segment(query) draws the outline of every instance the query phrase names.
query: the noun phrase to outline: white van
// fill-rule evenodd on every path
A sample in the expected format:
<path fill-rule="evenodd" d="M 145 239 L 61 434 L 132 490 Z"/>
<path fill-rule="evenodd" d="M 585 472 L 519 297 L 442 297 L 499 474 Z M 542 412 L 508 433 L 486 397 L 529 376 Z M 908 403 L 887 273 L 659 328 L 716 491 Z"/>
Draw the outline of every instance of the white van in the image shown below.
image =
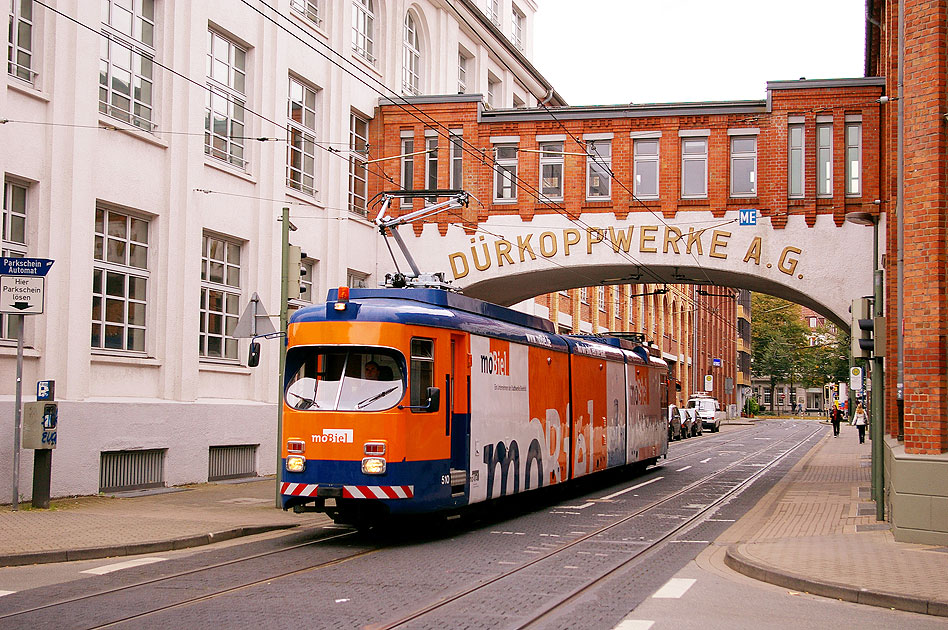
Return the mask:
<path fill-rule="evenodd" d="M 708 429 L 713 432 L 718 432 L 722 421 L 726 417 L 726 413 L 722 410 L 719 403 L 716 399 L 709 396 L 694 396 L 689 399 L 687 407 L 690 409 L 695 409 L 704 429 Z"/>

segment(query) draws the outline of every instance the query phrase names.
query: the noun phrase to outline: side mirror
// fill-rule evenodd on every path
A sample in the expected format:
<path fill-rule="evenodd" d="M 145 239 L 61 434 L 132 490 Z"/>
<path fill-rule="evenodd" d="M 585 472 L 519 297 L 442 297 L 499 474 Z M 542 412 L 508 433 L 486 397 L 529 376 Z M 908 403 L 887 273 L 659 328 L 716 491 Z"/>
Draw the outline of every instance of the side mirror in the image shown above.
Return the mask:
<path fill-rule="evenodd" d="M 425 411 L 428 412 L 437 412 L 440 407 L 440 389 L 437 387 L 427 387 L 428 402 Z"/>
<path fill-rule="evenodd" d="M 255 341 L 251 341 L 249 349 L 249 354 L 247 364 L 251 368 L 259 366 L 260 352 L 260 343 Z"/>

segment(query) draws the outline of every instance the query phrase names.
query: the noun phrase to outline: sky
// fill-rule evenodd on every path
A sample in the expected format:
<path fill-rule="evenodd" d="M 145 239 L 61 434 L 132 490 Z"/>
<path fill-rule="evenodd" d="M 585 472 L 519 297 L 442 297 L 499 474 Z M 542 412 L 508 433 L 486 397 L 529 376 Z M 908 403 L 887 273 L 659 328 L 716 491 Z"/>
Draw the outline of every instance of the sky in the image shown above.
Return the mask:
<path fill-rule="evenodd" d="M 537 0 L 532 62 L 569 105 L 593 105 L 732 100 L 764 100 L 767 81 L 864 77 L 865 24 L 865 0 L 795 0 L 789 3 L 776 0 Z"/>

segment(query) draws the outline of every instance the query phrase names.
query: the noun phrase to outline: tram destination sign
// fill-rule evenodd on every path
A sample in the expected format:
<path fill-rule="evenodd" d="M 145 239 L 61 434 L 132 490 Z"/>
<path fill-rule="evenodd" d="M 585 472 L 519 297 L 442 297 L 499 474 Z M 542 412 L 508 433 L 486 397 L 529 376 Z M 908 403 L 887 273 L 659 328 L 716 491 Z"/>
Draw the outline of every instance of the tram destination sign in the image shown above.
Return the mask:
<path fill-rule="evenodd" d="M 54 261 L 50 259 L 18 257 L 4 257 L 0 259 L 0 276 L 46 276 Z"/>

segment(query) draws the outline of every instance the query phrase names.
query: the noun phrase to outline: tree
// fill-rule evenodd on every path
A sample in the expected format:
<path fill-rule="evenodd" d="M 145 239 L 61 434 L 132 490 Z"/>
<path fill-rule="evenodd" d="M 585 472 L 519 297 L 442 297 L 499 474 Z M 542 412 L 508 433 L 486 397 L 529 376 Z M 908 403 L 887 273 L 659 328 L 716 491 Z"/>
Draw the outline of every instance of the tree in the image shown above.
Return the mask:
<path fill-rule="evenodd" d="M 803 322 L 800 306 L 775 297 L 754 292 L 751 299 L 752 375 L 769 378 L 771 395 L 770 409 L 772 413 L 774 406 L 776 385 L 781 382 L 789 382 L 792 392 L 794 383 L 802 380 L 803 355 L 802 348 L 808 347 L 807 338 L 810 329 Z"/>
<path fill-rule="evenodd" d="M 806 387 L 821 387 L 827 382 L 848 381 L 850 350 L 849 334 L 829 323 L 813 331 L 817 343 L 809 348 L 802 354 L 803 362 L 801 374 L 803 379 L 802 384 Z"/>

